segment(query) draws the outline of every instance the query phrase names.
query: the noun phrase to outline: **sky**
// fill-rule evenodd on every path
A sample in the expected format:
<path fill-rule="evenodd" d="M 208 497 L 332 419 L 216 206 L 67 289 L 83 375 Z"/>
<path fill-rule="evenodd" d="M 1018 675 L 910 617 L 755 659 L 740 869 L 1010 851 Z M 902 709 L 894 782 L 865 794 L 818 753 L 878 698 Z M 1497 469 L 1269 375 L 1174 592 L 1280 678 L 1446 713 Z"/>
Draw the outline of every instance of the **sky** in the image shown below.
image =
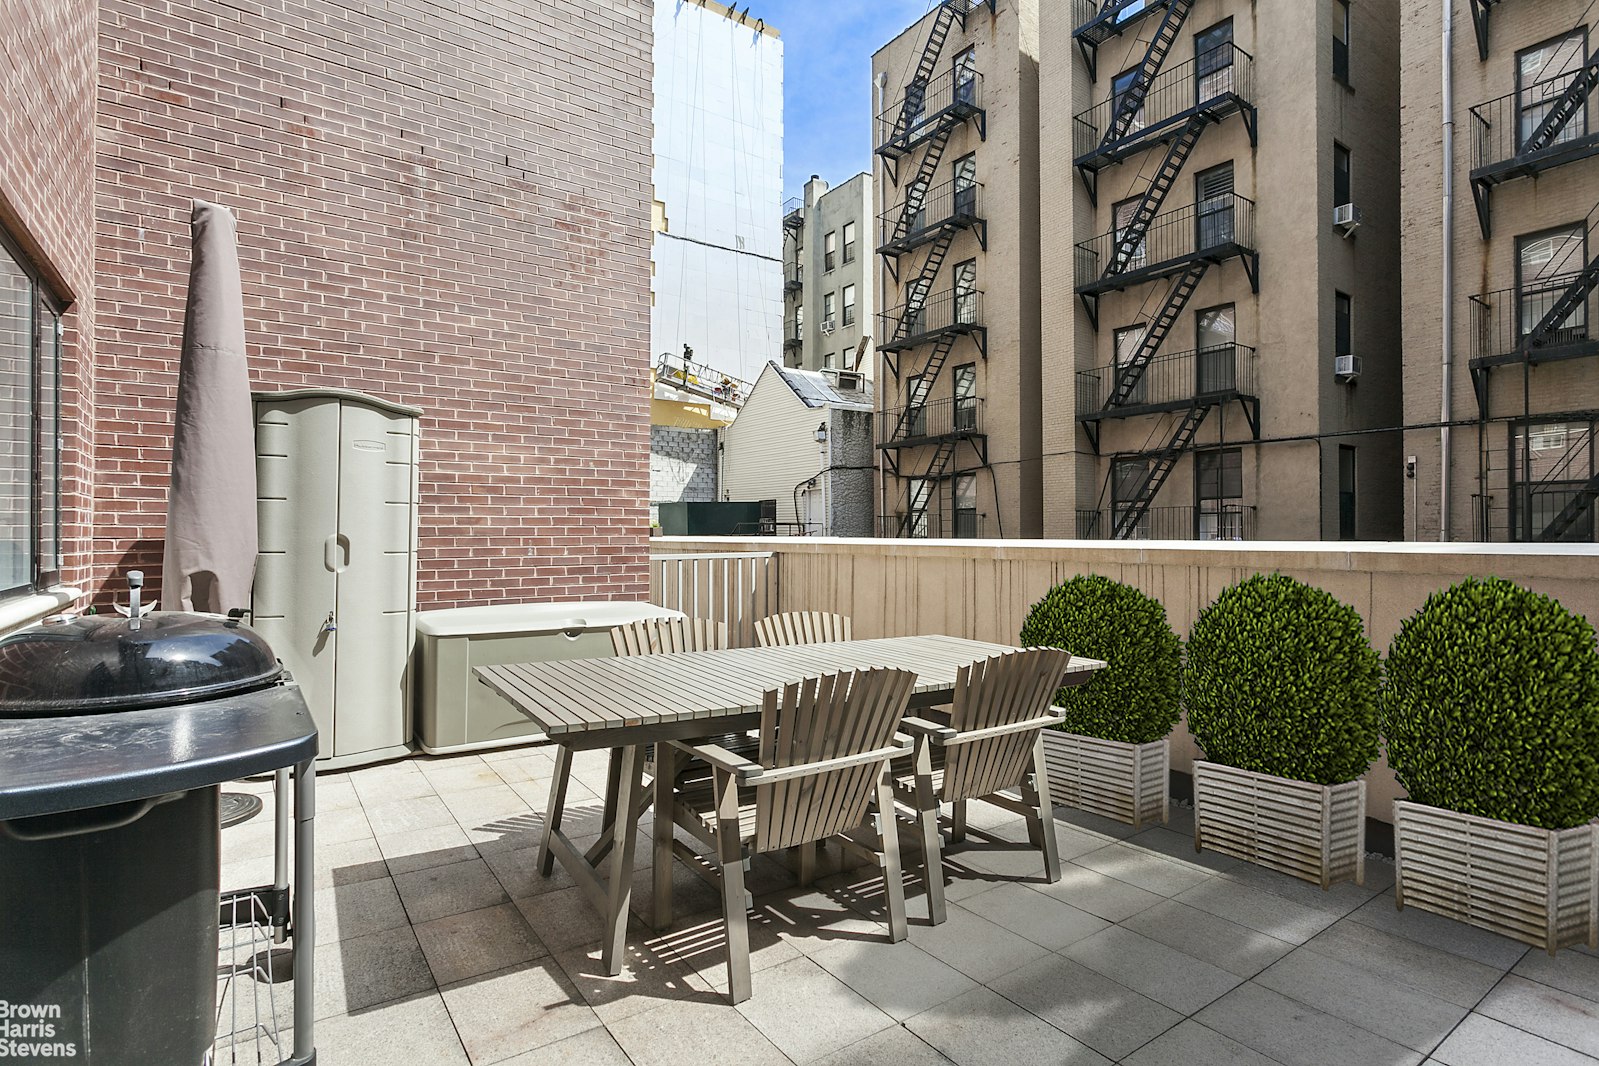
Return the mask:
<path fill-rule="evenodd" d="M 800 196 L 810 174 L 819 174 L 833 186 L 871 167 L 871 120 L 875 97 L 871 85 L 871 55 L 934 6 L 935 0 L 869 0 L 851 5 L 811 0 L 740 0 L 739 10 L 748 5 L 751 18 L 761 18 L 778 29 L 784 44 L 784 118 L 785 124 L 784 199 Z"/>

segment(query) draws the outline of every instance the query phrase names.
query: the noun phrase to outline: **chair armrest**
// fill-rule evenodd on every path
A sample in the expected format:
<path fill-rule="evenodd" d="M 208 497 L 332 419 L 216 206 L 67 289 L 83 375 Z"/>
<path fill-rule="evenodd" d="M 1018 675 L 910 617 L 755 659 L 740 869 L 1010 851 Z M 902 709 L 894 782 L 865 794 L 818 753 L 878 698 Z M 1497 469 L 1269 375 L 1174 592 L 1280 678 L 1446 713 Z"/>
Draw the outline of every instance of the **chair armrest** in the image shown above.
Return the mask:
<path fill-rule="evenodd" d="M 1051 717 L 1057 719 L 1063 719 L 1067 712 L 1066 708 L 1058 706 L 1052 706 L 1047 709 L 1046 713 Z"/>
<path fill-rule="evenodd" d="M 937 741 L 943 741 L 957 736 L 957 731 L 950 727 L 923 719 L 907 716 L 902 719 L 901 727 L 905 732 L 918 736 L 928 737 Z"/>
<path fill-rule="evenodd" d="M 1027 731 L 1035 731 L 1058 723 L 1058 717 L 1053 715 L 1046 715 L 1005 725 L 961 732 L 952 738 L 941 741 L 946 746 L 954 746 Z"/>
<path fill-rule="evenodd" d="M 700 741 L 672 740 L 668 742 L 674 747 L 714 766 L 736 775 L 742 780 L 746 781 L 761 777 L 766 771 L 761 765 L 714 743 Z"/>
<path fill-rule="evenodd" d="M 757 785 L 769 784 L 817 775 L 858 766 L 887 762 L 910 751 L 914 743 L 913 737 L 902 734 L 895 734 L 894 745 L 857 754 L 781 768 L 764 768 L 760 776 L 752 782 Z"/>

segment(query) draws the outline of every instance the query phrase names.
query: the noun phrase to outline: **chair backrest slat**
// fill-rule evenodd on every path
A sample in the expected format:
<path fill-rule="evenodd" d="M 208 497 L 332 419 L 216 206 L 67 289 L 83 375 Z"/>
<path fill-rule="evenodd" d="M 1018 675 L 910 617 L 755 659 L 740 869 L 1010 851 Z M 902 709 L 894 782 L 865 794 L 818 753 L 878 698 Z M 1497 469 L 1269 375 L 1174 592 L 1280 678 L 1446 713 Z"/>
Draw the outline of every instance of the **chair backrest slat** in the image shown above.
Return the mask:
<path fill-rule="evenodd" d="M 852 625 L 850 617 L 823 612 L 786 612 L 765 617 L 756 623 L 756 633 L 760 646 L 767 647 L 852 640 Z"/>
<path fill-rule="evenodd" d="M 729 645 L 728 627 L 726 623 L 697 618 L 639 619 L 610 630 L 614 654 L 620 656 L 655 655 L 726 649 Z"/>
<path fill-rule="evenodd" d="M 767 692 L 763 704 L 758 759 L 767 768 L 800 766 L 889 747 L 906 710 L 917 675 L 903 670 L 874 669 L 823 675 Z M 756 851 L 770 851 L 829 837 L 861 823 L 884 766 L 870 763 L 764 785 L 755 781 L 756 831 L 752 845 Z"/>
<path fill-rule="evenodd" d="M 1069 665 L 1070 653 L 1058 649 L 1042 648 L 1003 653 L 961 669 L 957 679 L 951 725 L 958 733 L 1006 725 L 1045 715 Z M 1029 768 L 1038 732 L 1030 730 L 951 746 L 946 757 L 942 796 L 946 802 L 977 798 L 1017 785 Z"/>

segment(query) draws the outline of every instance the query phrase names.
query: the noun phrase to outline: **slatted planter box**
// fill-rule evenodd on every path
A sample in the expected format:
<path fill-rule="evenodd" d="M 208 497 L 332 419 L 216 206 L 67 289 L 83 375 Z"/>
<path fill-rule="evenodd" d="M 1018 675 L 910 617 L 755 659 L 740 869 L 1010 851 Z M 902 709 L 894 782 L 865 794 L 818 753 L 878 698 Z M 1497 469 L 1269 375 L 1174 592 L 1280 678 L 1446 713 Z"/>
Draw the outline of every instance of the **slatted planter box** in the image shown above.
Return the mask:
<path fill-rule="evenodd" d="M 1363 885 L 1366 792 L 1364 779 L 1328 787 L 1198 760 L 1194 763 L 1195 851 L 1211 849 L 1329 888 L 1334 883 L 1350 880 Z"/>
<path fill-rule="evenodd" d="M 1599 823 L 1555 831 L 1464 814 L 1407 801 L 1395 801 L 1396 903 L 1400 908 L 1410 905 L 1510 937 L 1554 954 L 1559 948 L 1580 944 L 1599 949 Z"/>
<path fill-rule="evenodd" d="M 1169 817 L 1169 744 L 1167 739 L 1140 745 L 1100 739 L 1047 728 L 1043 734 L 1051 801 L 1097 814 L 1140 828 L 1156 821 L 1166 823 Z"/>

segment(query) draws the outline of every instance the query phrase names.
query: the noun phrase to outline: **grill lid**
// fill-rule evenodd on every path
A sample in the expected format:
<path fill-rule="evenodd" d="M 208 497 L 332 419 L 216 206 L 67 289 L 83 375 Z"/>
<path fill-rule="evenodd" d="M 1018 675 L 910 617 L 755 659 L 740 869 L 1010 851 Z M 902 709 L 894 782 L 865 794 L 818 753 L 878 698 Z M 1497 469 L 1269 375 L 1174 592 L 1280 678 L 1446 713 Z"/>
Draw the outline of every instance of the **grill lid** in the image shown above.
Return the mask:
<path fill-rule="evenodd" d="M 178 612 L 151 612 L 132 624 L 129 619 L 106 616 L 88 616 L 48 623 L 0 639 L 0 718 L 47 717 L 119 712 L 212 698 L 269 685 L 282 676 L 283 668 L 263 638 L 235 619 Z"/>

